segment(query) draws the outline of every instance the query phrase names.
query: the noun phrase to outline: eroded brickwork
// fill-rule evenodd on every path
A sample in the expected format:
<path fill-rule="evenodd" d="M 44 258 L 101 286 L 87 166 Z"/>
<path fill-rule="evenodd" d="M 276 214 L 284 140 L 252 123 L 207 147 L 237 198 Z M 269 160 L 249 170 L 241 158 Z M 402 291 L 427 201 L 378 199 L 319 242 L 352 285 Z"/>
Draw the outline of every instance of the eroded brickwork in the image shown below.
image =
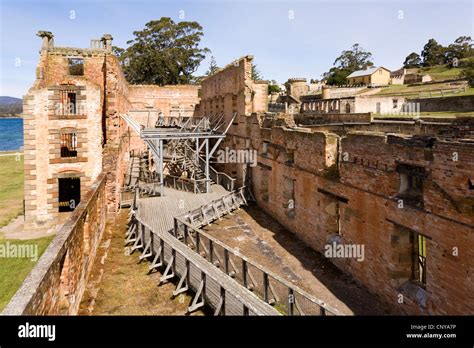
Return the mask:
<path fill-rule="evenodd" d="M 199 102 L 198 86 L 130 86 L 126 80 L 117 57 L 111 52 L 111 35 L 103 35 L 101 46 L 89 49 L 62 47 L 54 47 L 52 34 L 48 32 L 38 32 L 43 40 L 35 82 L 24 98 L 25 182 L 25 210 L 26 228 L 52 228 L 60 222 L 58 177 L 73 177 L 80 178 L 81 197 L 86 193 L 90 185 L 103 170 L 107 175 L 107 201 L 110 214 L 118 211 L 120 192 L 130 150 L 144 148 L 144 143 L 128 127 L 120 115 L 129 114 L 134 110 L 149 107 L 161 110 L 166 116 L 193 116 Z M 75 155 L 64 155 L 65 142 L 68 138 Z M 80 62 L 79 66 L 71 66 L 71 62 Z"/>
<path fill-rule="evenodd" d="M 325 116 L 313 109 L 313 103 L 299 115 L 267 114 L 268 95 L 266 82 L 253 81 L 251 77 L 252 56 L 243 57 L 202 81 L 200 100 L 197 86 L 128 86 L 116 57 L 110 51 L 110 38 L 104 40 L 104 48 L 88 50 L 52 47 L 52 35 L 43 33 L 43 44 L 35 83 L 24 99 L 25 171 L 25 211 L 27 223 L 32 227 L 52 226 L 58 222 L 58 178 L 80 177 L 81 196 L 103 171 L 107 178 L 105 191 L 109 213 L 117 210 L 121 184 L 129 150 L 141 145 L 119 115 L 148 107 L 161 110 L 167 117 L 174 114 L 215 116 L 223 115 L 228 124 L 235 117 L 220 148 L 257 152 L 257 163 L 220 163 L 221 169 L 236 178 L 236 184 L 250 187 L 258 205 L 315 250 L 325 253 L 328 245 L 364 246 L 363 257 L 337 257 L 330 260 L 392 306 L 394 313 L 427 314 L 465 314 L 474 311 L 473 275 L 474 245 L 474 177 L 474 143 L 472 139 L 472 123 L 451 126 L 450 120 L 430 120 L 390 121 L 374 120 L 365 108 L 359 115 L 355 106 L 344 107 L 338 99 L 330 110 L 330 105 L 324 105 Z M 86 246 L 76 255 L 73 249 L 54 269 L 68 270 L 69 279 L 76 279 L 73 259 L 90 249 Z M 62 156 L 62 134 L 76 134 L 75 143 L 77 153 L 73 158 Z M 83 58 L 84 75 L 70 75 L 70 58 Z M 74 112 L 64 112 L 60 105 L 65 99 L 74 101 Z M 86 241 L 90 225 L 78 225 Z M 61 281 L 56 277 L 49 286 L 55 289 Z M 386 107 L 394 109 L 394 100 L 388 97 Z M 424 272 L 416 271 L 422 255 Z M 58 301 L 44 307 L 58 308 Z"/>
<path fill-rule="evenodd" d="M 239 112 L 222 146 L 237 150 L 257 150 L 258 165 L 254 167 L 246 163 L 224 163 L 221 169 L 237 178 L 238 184 L 251 186 L 257 204 L 309 245 L 324 254 L 327 246 L 335 242 L 339 245 L 365 246 L 363 260 L 352 257 L 330 258 L 335 264 L 392 306 L 394 313 L 425 314 L 465 314 L 474 311 L 473 247 L 474 243 L 474 194 L 472 180 L 474 169 L 474 144 L 467 136 L 446 137 L 447 129 L 458 129 L 445 123 L 453 120 L 396 121 L 392 122 L 374 121 L 369 114 L 331 114 L 323 119 L 311 114 L 285 115 L 251 113 L 252 103 L 241 88 L 233 99 L 242 101 L 246 105 L 238 104 Z M 211 86 L 220 86 L 217 73 L 207 81 L 209 92 L 203 87 L 203 98 L 207 99 L 206 110 L 230 110 L 225 108 L 228 90 Z M 414 241 L 416 236 L 422 236 L 425 261 L 425 279 L 419 281 L 414 275 L 414 252 L 417 248 Z M 219 74 L 234 82 L 245 80 L 247 71 L 230 66 Z"/>

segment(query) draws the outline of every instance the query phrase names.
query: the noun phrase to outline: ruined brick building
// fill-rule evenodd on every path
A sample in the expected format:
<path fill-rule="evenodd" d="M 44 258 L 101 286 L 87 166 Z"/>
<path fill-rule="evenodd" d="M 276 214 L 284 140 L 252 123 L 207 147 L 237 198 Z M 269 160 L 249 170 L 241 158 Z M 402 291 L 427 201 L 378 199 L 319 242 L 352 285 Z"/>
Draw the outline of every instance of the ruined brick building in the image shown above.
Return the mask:
<path fill-rule="evenodd" d="M 52 33 L 38 32 L 43 40 L 35 83 L 24 98 L 25 142 L 25 218 L 30 229 L 58 225 L 62 215 L 74 209 L 101 173 L 107 175 L 106 194 L 109 215 L 119 208 L 119 195 L 129 151 L 144 147 L 139 138 L 133 136 L 120 114 L 134 115 L 141 124 L 149 123 L 150 112 L 160 110 L 166 115 L 224 115 L 228 122 L 237 114 L 221 147 L 257 151 L 258 165 L 254 167 L 244 163 L 221 163 L 222 170 L 236 179 L 238 185 L 250 187 L 257 204 L 311 247 L 323 253 L 327 244 L 365 245 L 364 261 L 351 258 L 332 258 L 334 263 L 377 296 L 392 304 L 394 313 L 427 314 L 468 314 L 474 312 L 474 143 L 472 123 L 448 120 L 374 120 L 370 114 L 337 105 L 337 113 L 331 113 L 328 106 L 323 115 L 313 105 L 291 115 L 268 113 L 267 83 L 251 79 L 252 56 L 244 56 L 202 81 L 201 86 L 132 86 L 126 82 L 117 59 L 111 51 L 111 35 L 105 35 L 89 49 L 54 47 Z"/>

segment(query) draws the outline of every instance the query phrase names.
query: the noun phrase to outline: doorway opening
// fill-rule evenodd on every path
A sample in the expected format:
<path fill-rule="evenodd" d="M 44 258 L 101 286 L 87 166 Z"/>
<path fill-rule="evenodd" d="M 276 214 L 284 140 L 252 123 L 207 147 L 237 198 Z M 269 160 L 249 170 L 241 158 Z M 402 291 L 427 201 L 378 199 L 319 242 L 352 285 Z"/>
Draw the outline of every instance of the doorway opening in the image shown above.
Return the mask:
<path fill-rule="evenodd" d="M 72 177 L 68 178 L 58 178 L 58 187 L 59 193 L 58 197 L 59 203 L 59 212 L 67 212 L 74 211 L 77 206 L 80 202 L 81 195 L 80 186 L 80 178 L 76 177 Z"/>

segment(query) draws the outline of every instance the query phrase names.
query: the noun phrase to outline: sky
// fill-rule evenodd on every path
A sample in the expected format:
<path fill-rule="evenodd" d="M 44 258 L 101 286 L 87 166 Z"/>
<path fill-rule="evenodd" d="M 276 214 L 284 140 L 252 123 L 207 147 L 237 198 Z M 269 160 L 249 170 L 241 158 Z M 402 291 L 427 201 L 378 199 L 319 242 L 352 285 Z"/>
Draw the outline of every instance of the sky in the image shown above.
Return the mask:
<path fill-rule="evenodd" d="M 198 21 L 203 27 L 204 35 L 201 42 L 202 47 L 208 47 L 212 52 L 201 64 L 195 75 L 202 75 L 208 68 L 211 55 L 215 57 L 218 66 L 223 66 L 244 55 L 251 54 L 263 78 L 281 83 L 292 77 L 321 78 L 321 74 L 329 70 L 342 51 L 357 43 L 372 54 L 375 65 L 394 70 L 400 68 L 406 56 L 413 51 L 420 53 L 425 43 L 432 37 L 444 45 L 451 44 L 458 36 L 466 35 L 474 37 L 474 0 L 309 0 L 303 1 L 275 0 L 173 0 L 103 0 L 99 1 L 85 0 L 0 0 L 0 96 L 23 97 L 34 81 L 41 39 L 35 35 L 39 29 L 53 32 L 56 46 L 88 48 L 92 39 L 98 39 L 105 33 L 110 33 L 114 38 L 113 45 L 126 48 L 126 42 L 133 38 L 133 31 L 141 30 L 146 22 L 165 16 L 177 21 Z"/>

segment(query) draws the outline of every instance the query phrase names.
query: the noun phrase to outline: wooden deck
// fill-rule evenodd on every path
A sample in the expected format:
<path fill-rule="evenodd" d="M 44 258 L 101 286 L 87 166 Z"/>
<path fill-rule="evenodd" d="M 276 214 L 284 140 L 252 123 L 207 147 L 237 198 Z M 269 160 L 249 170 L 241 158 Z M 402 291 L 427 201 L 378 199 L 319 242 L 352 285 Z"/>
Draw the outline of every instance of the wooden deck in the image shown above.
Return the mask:
<path fill-rule="evenodd" d="M 212 193 L 206 193 L 196 194 L 189 192 L 176 190 L 176 189 L 165 187 L 165 195 L 161 197 L 140 198 L 138 202 L 137 217 L 139 220 L 145 222 L 154 232 L 168 232 L 174 228 L 174 217 L 182 214 L 188 211 L 196 209 L 211 201 L 219 198 L 229 193 L 221 185 L 211 185 Z"/>
<path fill-rule="evenodd" d="M 179 280 L 175 292 L 175 296 L 191 288 L 195 293 L 194 301 L 189 308 L 190 312 L 206 304 L 214 308 L 216 315 L 281 315 L 276 309 L 259 298 L 245 287 L 218 268 L 199 254 L 192 250 L 184 244 L 171 233 L 174 229 L 174 217 L 196 208 L 230 193 L 218 185 L 213 185 L 211 193 L 197 194 L 166 188 L 165 196 L 161 197 L 139 198 L 135 209 L 131 214 L 131 223 L 127 238 L 126 244 L 133 243 L 132 250 L 142 250 L 141 259 L 147 258 L 151 261 L 150 270 L 162 268 L 162 282 L 174 278 Z"/>

